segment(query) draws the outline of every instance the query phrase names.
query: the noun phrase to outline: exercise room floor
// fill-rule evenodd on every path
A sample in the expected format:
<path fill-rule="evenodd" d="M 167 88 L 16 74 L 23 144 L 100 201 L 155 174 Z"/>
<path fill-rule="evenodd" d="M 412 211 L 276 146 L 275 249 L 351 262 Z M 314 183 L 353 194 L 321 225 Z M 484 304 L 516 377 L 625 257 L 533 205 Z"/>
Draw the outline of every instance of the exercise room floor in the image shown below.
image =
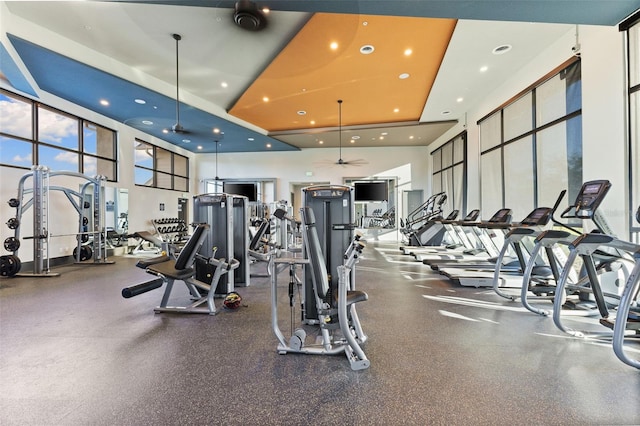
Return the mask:
<path fill-rule="evenodd" d="M 121 288 L 146 280 L 151 276 L 134 266 L 137 259 L 118 257 L 114 265 L 59 267 L 60 277 L 0 279 L 0 425 L 139 425 L 144 424 L 317 425 L 350 424 L 358 425 L 433 424 L 503 425 L 524 424 L 640 424 L 640 371 L 620 363 L 607 343 L 569 338 L 556 329 L 551 318 L 538 317 L 484 289 L 458 287 L 399 252 L 397 244 L 369 244 L 357 269 L 357 287 L 369 293 L 369 301 L 358 304 L 358 313 L 369 340 L 364 347 L 372 366 L 368 370 L 352 371 L 345 356 L 278 355 L 270 324 L 269 279 L 254 278 L 250 287 L 240 289 L 245 307 L 213 316 L 152 313 L 164 290 L 159 289 L 131 299 L 122 299 Z M 281 325 L 288 332 L 287 271 L 279 279 Z"/>

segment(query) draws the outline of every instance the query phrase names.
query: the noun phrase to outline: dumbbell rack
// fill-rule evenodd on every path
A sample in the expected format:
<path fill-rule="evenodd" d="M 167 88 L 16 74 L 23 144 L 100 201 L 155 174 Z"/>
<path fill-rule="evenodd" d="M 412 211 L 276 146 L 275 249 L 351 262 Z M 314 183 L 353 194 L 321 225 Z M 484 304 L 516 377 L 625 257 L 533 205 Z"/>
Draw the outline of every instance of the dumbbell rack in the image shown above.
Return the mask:
<path fill-rule="evenodd" d="M 176 218 L 161 218 L 152 220 L 152 223 L 157 234 L 162 241 L 171 244 L 178 244 L 183 241 L 188 237 L 188 228 L 184 220 Z"/>

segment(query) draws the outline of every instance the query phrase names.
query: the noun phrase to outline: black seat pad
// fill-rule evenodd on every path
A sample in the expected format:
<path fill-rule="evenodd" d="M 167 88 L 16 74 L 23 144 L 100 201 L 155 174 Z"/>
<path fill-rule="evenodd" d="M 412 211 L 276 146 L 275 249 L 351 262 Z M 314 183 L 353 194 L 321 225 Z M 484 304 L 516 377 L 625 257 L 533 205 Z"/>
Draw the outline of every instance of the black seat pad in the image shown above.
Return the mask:
<path fill-rule="evenodd" d="M 177 280 L 183 280 L 189 278 L 194 275 L 195 269 L 191 267 L 181 270 L 177 270 L 175 267 L 175 262 L 172 261 L 160 263 L 153 265 L 148 268 L 149 271 L 161 274 L 168 278 L 171 278 Z"/>

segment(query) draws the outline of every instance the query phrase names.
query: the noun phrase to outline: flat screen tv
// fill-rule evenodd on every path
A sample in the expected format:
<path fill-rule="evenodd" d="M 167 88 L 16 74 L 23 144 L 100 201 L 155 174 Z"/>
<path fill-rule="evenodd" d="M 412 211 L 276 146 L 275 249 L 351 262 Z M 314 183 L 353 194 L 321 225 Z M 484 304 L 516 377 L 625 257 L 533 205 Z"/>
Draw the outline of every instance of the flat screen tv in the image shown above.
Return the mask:
<path fill-rule="evenodd" d="M 372 202 L 377 202 L 388 201 L 388 181 L 372 181 L 368 182 L 354 182 L 354 195 L 355 201 Z"/>
<path fill-rule="evenodd" d="M 245 183 L 223 182 L 223 192 L 227 194 L 233 194 L 247 197 L 249 201 L 253 202 L 257 201 L 257 187 L 255 183 Z"/>

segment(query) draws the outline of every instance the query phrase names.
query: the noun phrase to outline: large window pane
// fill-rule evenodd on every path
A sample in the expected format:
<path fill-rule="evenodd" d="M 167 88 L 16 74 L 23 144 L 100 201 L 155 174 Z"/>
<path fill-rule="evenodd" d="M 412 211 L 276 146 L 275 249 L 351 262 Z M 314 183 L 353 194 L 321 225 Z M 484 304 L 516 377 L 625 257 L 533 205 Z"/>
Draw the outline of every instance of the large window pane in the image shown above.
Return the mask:
<path fill-rule="evenodd" d="M 176 176 L 174 176 L 174 189 L 179 191 L 188 192 L 188 179 L 182 177 Z"/>
<path fill-rule="evenodd" d="M 442 147 L 442 168 L 446 168 L 451 166 L 453 161 L 453 143 L 449 142 Z"/>
<path fill-rule="evenodd" d="M 453 167 L 453 193 L 450 197 L 454 202 L 450 204 L 452 209 L 459 209 L 462 213 L 464 202 L 464 168 L 463 164 L 459 164 Z"/>
<path fill-rule="evenodd" d="M 481 151 L 485 151 L 493 147 L 497 146 L 502 142 L 501 127 L 501 114 L 498 112 L 480 122 L 480 135 Z"/>
<path fill-rule="evenodd" d="M 137 142 L 135 149 L 135 165 L 145 167 L 150 169 L 154 169 L 154 147 L 149 144 Z"/>
<path fill-rule="evenodd" d="M 0 132 L 10 135 L 29 139 L 33 139 L 32 128 L 33 119 L 32 114 L 32 104 L 4 94 L 0 92 Z"/>
<path fill-rule="evenodd" d="M 169 189 L 173 189 L 172 175 L 170 174 L 160 172 L 156 172 L 156 187 L 158 188 Z"/>
<path fill-rule="evenodd" d="M 566 103 L 566 93 L 565 78 L 561 79 L 558 75 L 549 80 L 536 89 L 536 118 L 538 126 L 546 124 L 565 115 L 567 110 Z"/>
<path fill-rule="evenodd" d="M 111 181 L 115 180 L 116 172 L 115 167 L 116 163 L 112 161 L 94 157 L 84 156 L 84 169 L 83 173 L 89 176 L 93 176 L 100 175 L 104 176 Z"/>
<path fill-rule="evenodd" d="M 502 207 L 502 177 L 501 154 L 501 150 L 498 149 L 482 155 L 481 158 L 481 201 L 482 217 L 487 219 Z"/>
<path fill-rule="evenodd" d="M 538 195 L 539 205 L 544 206 L 553 205 L 560 191 L 568 188 L 569 176 L 569 169 L 567 155 L 566 132 L 566 127 L 565 123 L 561 123 L 538 133 L 537 144 L 537 164 L 538 186 Z M 568 199 L 572 199 L 570 194 Z"/>
<path fill-rule="evenodd" d="M 78 141 L 78 120 L 74 118 L 51 111 L 39 106 L 38 113 L 38 141 L 47 143 L 74 150 L 78 150 L 79 146 Z"/>
<path fill-rule="evenodd" d="M 46 166 L 52 171 L 66 171 L 79 172 L 79 154 L 75 152 L 58 149 L 39 144 L 38 151 L 38 164 Z"/>
<path fill-rule="evenodd" d="M 504 141 L 508 141 L 524 134 L 532 130 L 533 126 L 532 105 L 532 93 L 528 93 L 504 109 Z"/>
<path fill-rule="evenodd" d="M 168 173 L 173 173 L 172 166 L 172 153 L 168 151 L 158 148 L 156 148 L 156 170 Z"/>
<path fill-rule="evenodd" d="M 3 164 L 11 165 L 29 168 L 33 165 L 32 152 L 33 143 L 27 142 L 21 140 L 0 136 L 0 163 Z"/>
<path fill-rule="evenodd" d="M 433 169 L 435 171 L 440 171 L 442 168 L 442 151 L 443 150 L 439 149 L 432 153 Z"/>
<path fill-rule="evenodd" d="M 181 176 L 188 177 L 188 158 L 178 155 L 174 154 L 174 174 L 177 175 Z"/>
<path fill-rule="evenodd" d="M 136 166 L 135 171 L 135 184 L 138 185 L 149 186 L 153 187 L 153 171 L 137 167 Z"/>
<path fill-rule="evenodd" d="M 514 220 L 521 221 L 534 207 L 534 179 L 532 137 L 529 136 L 509 144 L 504 147 L 504 164 L 505 206 L 512 209 Z"/>
<path fill-rule="evenodd" d="M 115 159 L 115 132 L 113 131 L 89 122 L 85 122 L 83 128 L 83 152 L 111 159 Z"/>
<path fill-rule="evenodd" d="M 457 137 L 454 141 L 454 155 L 453 160 L 454 164 L 461 163 L 464 159 L 464 139 L 461 135 L 460 137 Z"/>

